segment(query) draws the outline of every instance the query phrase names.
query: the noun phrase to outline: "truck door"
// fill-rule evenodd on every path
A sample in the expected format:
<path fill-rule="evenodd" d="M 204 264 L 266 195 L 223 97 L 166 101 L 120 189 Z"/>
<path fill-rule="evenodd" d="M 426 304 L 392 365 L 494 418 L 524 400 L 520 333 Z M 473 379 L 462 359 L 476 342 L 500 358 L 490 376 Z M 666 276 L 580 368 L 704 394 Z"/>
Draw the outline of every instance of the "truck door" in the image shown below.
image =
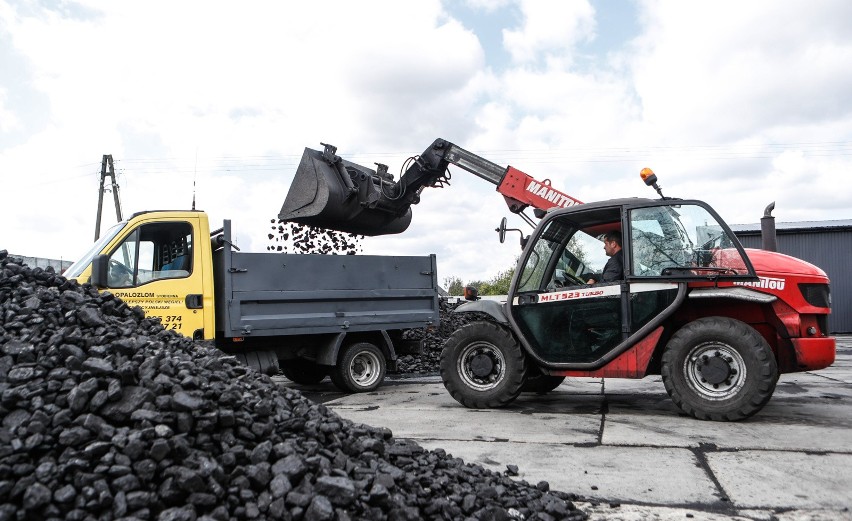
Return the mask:
<path fill-rule="evenodd" d="M 203 298 L 203 264 L 197 247 L 199 226 L 197 219 L 178 221 L 159 221 L 143 222 L 136 227 L 113 249 L 107 253 L 109 260 L 107 275 L 107 286 L 111 292 L 132 306 L 137 305 L 144 309 L 147 316 L 159 318 L 166 329 L 173 330 L 190 337 L 203 338 L 204 319 Z"/>

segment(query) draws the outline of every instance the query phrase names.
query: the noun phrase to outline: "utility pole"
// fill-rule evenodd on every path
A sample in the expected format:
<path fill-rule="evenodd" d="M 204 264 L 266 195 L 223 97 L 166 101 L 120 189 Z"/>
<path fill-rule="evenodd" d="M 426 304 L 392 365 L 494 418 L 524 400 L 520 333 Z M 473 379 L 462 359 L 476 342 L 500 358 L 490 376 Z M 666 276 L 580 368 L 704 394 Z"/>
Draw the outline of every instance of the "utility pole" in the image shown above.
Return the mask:
<path fill-rule="evenodd" d="M 113 194 L 115 204 L 116 216 L 118 221 L 122 221 L 122 213 L 119 198 L 119 187 L 115 175 L 113 158 L 112 155 L 103 155 L 100 177 L 100 183 L 98 204 L 95 235 L 95 241 L 97 241 L 100 235 L 102 211 L 106 179 L 107 176 L 111 177 L 111 190 Z"/>

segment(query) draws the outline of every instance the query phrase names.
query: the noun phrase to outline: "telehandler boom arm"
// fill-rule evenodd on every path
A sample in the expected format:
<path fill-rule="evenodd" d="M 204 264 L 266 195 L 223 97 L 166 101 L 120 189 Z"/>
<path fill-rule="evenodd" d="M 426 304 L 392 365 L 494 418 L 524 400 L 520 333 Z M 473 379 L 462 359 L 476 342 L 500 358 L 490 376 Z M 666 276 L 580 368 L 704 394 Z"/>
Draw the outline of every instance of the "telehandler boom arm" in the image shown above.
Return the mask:
<path fill-rule="evenodd" d="M 279 215 L 279 219 L 346 232 L 367 235 L 399 234 L 409 226 L 411 218 L 411 205 L 419 203 L 422 190 L 427 187 L 441 187 L 449 184 L 448 167 L 454 165 L 495 185 L 497 191 L 503 195 L 510 211 L 520 213 L 529 206 L 542 211 L 555 207 L 567 207 L 580 204 L 579 200 L 551 187 L 549 180 L 538 181 L 517 169 L 498 165 L 443 139 L 437 139 L 419 156 L 409 159 L 405 170 L 398 181 L 394 182 L 385 165 L 378 164 L 376 171 L 344 160 L 336 155 L 336 148 L 326 144 L 323 152 L 306 149 L 287 197 Z"/>

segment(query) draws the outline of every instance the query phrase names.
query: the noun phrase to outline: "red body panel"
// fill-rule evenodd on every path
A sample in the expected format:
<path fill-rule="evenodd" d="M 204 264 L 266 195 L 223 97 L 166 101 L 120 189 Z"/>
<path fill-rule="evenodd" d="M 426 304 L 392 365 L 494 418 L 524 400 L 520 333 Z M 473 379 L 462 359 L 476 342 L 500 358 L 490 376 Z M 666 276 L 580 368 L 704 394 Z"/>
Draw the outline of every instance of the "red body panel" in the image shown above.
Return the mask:
<path fill-rule="evenodd" d="M 762 334 L 775 351 L 781 374 L 826 368 L 835 360 L 836 340 L 821 329 L 818 317 L 828 315 L 831 308 L 815 306 L 806 300 L 800 288 L 799 284 L 829 284 L 828 277 L 822 269 L 800 259 L 779 253 L 756 249 L 745 250 L 760 280 L 756 282 L 719 282 L 718 287 L 742 286 L 757 292 L 774 295 L 778 299 L 769 304 L 770 312 L 764 307 L 744 303 L 734 306 L 725 301 L 717 303 L 719 309 L 695 305 L 681 317 L 693 320 L 702 316 L 717 314 L 738 319 L 748 323 Z M 709 286 L 705 283 L 690 283 L 692 287 Z M 719 255 L 724 257 L 729 250 L 720 250 Z"/>
<path fill-rule="evenodd" d="M 799 366 L 799 371 L 823 369 L 831 365 L 835 361 L 836 349 L 835 338 L 831 337 L 824 337 L 822 338 L 799 338 L 791 339 L 795 350 L 797 362 Z"/>
<path fill-rule="evenodd" d="M 525 173 L 510 166 L 505 175 L 497 190 L 506 197 L 512 211 L 519 211 L 524 208 L 514 209 L 512 202 L 519 203 L 523 206 L 530 206 L 541 209 L 547 209 L 557 207 L 571 207 L 582 202 L 552 187 L 549 180 L 537 181 Z"/>
<path fill-rule="evenodd" d="M 548 371 L 552 375 L 578 377 L 638 378 L 643 378 L 646 374 L 647 368 L 652 355 L 663 332 L 664 327 L 659 327 L 638 343 L 605 366 L 597 370 L 589 371 L 577 371 L 573 370 L 563 371 Z"/>

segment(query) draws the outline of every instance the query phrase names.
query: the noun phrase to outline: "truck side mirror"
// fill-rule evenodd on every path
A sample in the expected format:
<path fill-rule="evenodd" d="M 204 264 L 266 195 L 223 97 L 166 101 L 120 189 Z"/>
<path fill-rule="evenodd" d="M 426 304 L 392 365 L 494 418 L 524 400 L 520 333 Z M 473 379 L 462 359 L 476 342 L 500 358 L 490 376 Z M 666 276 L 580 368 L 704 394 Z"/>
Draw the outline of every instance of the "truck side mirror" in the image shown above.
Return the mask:
<path fill-rule="evenodd" d="M 90 279 L 90 283 L 97 288 L 104 288 L 108 286 L 108 278 L 109 256 L 102 254 L 94 257 L 92 261 L 92 270 Z"/>

